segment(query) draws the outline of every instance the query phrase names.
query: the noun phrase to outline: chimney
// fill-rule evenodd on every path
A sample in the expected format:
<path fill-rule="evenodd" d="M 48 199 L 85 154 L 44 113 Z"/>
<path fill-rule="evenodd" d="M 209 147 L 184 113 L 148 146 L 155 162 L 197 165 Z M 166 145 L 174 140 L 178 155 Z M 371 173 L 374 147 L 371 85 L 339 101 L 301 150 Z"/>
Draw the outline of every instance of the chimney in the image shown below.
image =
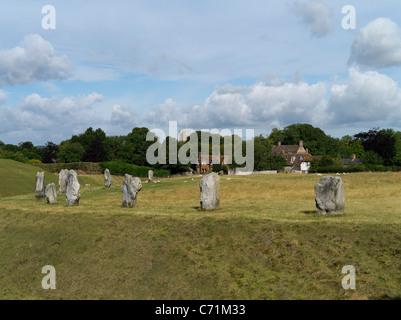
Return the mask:
<path fill-rule="evenodd" d="M 278 141 L 278 146 L 281 146 L 281 141 Z"/>
<path fill-rule="evenodd" d="M 300 140 L 299 143 L 299 145 L 302 149 L 303 145 L 303 140 Z"/>
<path fill-rule="evenodd" d="M 352 155 L 352 160 L 354 161 L 356 158 L 356 154 L 354 152 Z"/>

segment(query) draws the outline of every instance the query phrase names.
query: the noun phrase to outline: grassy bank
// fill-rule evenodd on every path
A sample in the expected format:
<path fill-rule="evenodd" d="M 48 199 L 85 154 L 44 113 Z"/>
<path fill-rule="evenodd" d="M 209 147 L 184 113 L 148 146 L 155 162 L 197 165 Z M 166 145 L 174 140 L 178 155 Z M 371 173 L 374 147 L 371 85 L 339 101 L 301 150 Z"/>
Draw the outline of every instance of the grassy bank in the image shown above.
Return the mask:
<path fill-rule="evenodd" d="M 214 212 L 199 211 L 199 178 L 187 178 L 161 179 L 161 183 L 143 184 L 143 190 L 138 194 L 138 208 L 122 208 L 120 186 L 122 178 L 116 178 L 116 189 L 102 189 L 103 176 L 79 177 L 81 184 L 92 183 L 92 192 L 83 187 L 80 207 L 64 207 L 65 198 L 59 196 L 59 203 L 53 207 L 35 200 L 31 194 L 0 198 L 0 298 L 15 299 L 396 299 L 401 297 L 401 196 L 401 175 L 397 173 L 359 173 L 343 176 L 346 198 L 346 213 L 342 216 L 329 217 L 319 216 L 315 209 L 313 187 L 319 176 L 281 175 L 231 177 L 231 182 L 224 176 L 221 181 L 221 209 Z M 46 291 L 41 288 L 41 267 L 52 264 L 57 270 L 57 290 Z M 341 268 L 346 265 L 353 265 L 356 270 L 357 290 L 345 291 L 341 286 Z"/>

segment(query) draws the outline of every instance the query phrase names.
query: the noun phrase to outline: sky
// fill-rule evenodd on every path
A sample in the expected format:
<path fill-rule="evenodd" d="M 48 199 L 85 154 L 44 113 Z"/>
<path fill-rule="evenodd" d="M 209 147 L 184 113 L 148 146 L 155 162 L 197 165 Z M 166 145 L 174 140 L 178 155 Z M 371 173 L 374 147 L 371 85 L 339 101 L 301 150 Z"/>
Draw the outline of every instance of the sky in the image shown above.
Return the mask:
<path fill-rule="evenodd" d="M 168 132 L 169 121 L 178 121 L 178 128 L 207 129 L 254 129 L 256 134 L 268 135 L 273 128 L 281 128 L 296 123 L 309 123 L 338 139 L 347 134 L 352 135 L 375 127 L 401 129 L 401 4 L 398 0 L 370 1 L 355 0 L 339 1 L 200 0 L 58 1 L 18 0 L 0 1 L 0 140 L 6 143 L 32 142 L 36 145 L 43 145 L 48 141 L 58 143 L 84 131 L 90 127 L 103 129 L 107 135 L 126 135 L 135 127 L 159 128 Z M 342 11 L 347 4 L 355 8 L 355 20 L 349 18 L 349 11 Z M 55 19 L 44 9 L 48 4 L 55 8 Z"/>

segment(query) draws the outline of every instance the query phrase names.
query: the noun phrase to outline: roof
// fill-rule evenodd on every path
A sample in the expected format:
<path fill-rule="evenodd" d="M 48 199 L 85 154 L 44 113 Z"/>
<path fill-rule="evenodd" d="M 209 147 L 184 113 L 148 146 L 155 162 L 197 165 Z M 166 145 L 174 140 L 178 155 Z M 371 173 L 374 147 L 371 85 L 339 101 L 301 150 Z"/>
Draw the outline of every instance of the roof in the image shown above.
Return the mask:
<path fill-rule="evenodd" d="M 297 145 L 282 145 L 278 146 L 273 146 L 272 151 L 272 153 L 282 153 L 286 154 L 287 153 L 297 153 L 300 147 Z"/>

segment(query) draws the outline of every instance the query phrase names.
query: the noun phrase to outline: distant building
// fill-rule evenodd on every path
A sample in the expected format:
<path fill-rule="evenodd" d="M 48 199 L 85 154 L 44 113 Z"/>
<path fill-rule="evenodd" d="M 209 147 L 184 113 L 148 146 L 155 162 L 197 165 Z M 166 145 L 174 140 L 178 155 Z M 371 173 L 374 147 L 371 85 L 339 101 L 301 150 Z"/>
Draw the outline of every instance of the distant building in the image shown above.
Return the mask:
<path fill-rule="evenodd" d="M 313 156 L 309 154 L 308 149 L 303 148 L 303 140 L 299 140 L 299 145 L 282 145 L 280 140 L 277 145 L 273 147 L 272 152 L 275 155 L 279 155 L 283 156 L 286 160 L 285 170 L 289 172 L 296 173 L 308 173 L 311 165 L 311 160 L 319 160 L 322 158 L 318 156 Z"/>
<path fill-rule="evenodd" d="M 347 167 L 351 165 L 363 165 L 362 159 L 358 158 L 357 159 L 355 154 L 353 154 L 351 159 L 345 158 L 342 159 L 343 163 L 344 166 Z"/>
<path fill-rule="evenodd" d="M 228 160 L 228 156 L 214 155 L 202 155 L 199 151 L 198 158 L 198 163 L 196 166 L 196 171 L 198 174 L 201 173 L 206 173 L 210 171 L 212 171 L 214 163 L 215 164 L 227 165 Z"/>

